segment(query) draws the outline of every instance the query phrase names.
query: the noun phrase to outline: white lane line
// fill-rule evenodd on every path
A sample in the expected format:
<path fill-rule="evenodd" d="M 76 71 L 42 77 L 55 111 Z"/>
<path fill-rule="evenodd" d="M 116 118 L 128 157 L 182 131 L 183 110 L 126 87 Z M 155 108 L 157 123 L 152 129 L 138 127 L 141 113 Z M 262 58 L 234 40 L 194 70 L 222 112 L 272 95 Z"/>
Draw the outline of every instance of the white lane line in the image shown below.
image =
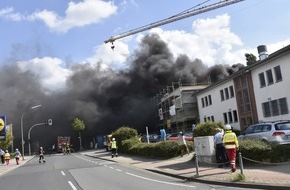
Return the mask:
<path fill-rule="evenodd" d="M 123 171 L 119 169 L 118 169 L 115 170 L 121 172 Z"/>
<path fill-rule="evenodd" d="M 186 187 L 190 187 L 195 188 L 197 187 L 189 185 L 174 183 L 168 182 L 156 180 L 140 176 L 130 173 L 126 172 L 126 174 L 139 178 L 144 179 L 146 180 L 155 182 L 160 183 L 171 185 Z"/>
<path fill-rule="evenodd" d="M 77 190 L 77 189 L 73 184 L 71 181 L 68 181 L 69 184 L 73 190 Z"/>
<path fill-rule="evenodd" d="M 61 172 L 64 177 L 65 175 L 65 174 L 62 170 Z"/>

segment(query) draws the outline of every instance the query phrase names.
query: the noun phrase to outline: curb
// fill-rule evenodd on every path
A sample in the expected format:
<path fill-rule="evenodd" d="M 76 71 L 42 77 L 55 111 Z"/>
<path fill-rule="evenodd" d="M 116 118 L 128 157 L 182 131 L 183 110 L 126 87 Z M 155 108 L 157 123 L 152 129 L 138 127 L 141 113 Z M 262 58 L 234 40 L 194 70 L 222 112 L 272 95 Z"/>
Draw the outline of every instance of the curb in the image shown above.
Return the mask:
<path fill-rule="evenodd" d="M 256 184 L 248 183 L 232 182 L 228 182 L 216 181 L 200 179 L 193 177 L 188 177 L 180 176 L 175 174 L 164 172 L 159 170 L 149 169 L 144 169 L 151 172 L 160 174 L 176 178 L 194 182 L 210 184 L 217 185 L 229 186 L 233 187 L 246 188 L 263 189 L 270 190 L 289 190 L 289 187 L 287 186 L 279 186 L 264 184 Z"/>

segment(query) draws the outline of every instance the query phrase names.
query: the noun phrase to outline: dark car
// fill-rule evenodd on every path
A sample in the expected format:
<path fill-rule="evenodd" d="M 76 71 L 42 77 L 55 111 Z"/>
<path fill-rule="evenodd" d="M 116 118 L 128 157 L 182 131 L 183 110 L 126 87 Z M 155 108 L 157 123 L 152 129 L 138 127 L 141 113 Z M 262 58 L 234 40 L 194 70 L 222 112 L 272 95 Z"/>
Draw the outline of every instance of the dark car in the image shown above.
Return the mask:
<path fill-rule="evenodd" d="M 169 140 L 175 140 L 175 141 L 179 140 L 179 134 L 181 133 L 173 133 L 169 135 L 168 135 L 166 139 Z M 190 133 L 184 133 L 185 140 L 189 141 L 193 141 L 193 135 Z"/>
<path fill-rule="evenodd" d="M 154 134 L 148 134 L 149 143 L 150 142 L 156 142 L 160 141 L 161 138 L 160 135 Z M 140 140 L 142 141 L 140 142 L 148 142 L 147 137 L 147 135 L 143 135 Z"/>

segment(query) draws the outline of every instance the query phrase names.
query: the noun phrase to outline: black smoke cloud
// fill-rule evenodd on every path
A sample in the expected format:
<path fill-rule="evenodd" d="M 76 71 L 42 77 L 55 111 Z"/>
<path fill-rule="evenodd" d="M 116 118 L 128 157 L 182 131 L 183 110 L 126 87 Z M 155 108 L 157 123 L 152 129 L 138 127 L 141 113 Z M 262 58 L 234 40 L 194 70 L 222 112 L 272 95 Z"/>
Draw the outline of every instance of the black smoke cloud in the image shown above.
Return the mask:
<path fill-rule="evenodd" d="M 156 114 L 156 106 L 152 100 L 155 95 L 161 91 L 168 85 L 180 80 L 184 84 L 188 84 L 194 81 L 198 83 L 207 82 L 210 76 L 211 82 L 215 82 L 237 71 L 242 65 L 238 64 L 234 67 L 230 67 L 222 65 L 216 65 L 212 67 L 206 67 L 200 59 L 191 60 L 185 55 L 181 55 L 175 60 L 166 43 L 161 40 L 157 34 L 151 34 L 144 37 L 141 43 L 130 59 L 128 69 L 116 72 L 115 70 L 101 71 L 99 66 L 92 67 L 91 65 L 81 64 L 72 67 L 73 75 L 66 80 L 67 86 L 66 91 L 50 93 L 45 92 L 40 85 L 38 77 L 29 72 L 22 72 L 17 66 L 16 62 L 4 64 L 0 71 L 0 114 L 7 116 L 7 124 L 12 123 L 15 137 L 15 142 L 16 146 L 20 146 L 20 118 L 27 105 L 34 105 L 41 104 L 42 106 L 36 110 L 30 110 L 25 112 L 24 120 L 24 138 L 27 143 L 26 135 L 31 126 L 36 123 L 44 122 L 50 118 L 53 120 L 53 126 L 40 126 L 35 128 L 31 133 L 31 138 L 34 148 L 40 145 L 47 146 L 54 144 L 57 136 L 71 136 L 76 147 L 78 145 L 78 133 L 71 130 L 71 123 L 74 118 L 78 117 L 84 121 L 86 125 L 86 129 L 83 133 L 83 141 L 85 145 L 92 141 L 93 137 L 111 132 L 122 125 L 127 125 L 135 128 L 140 132 L 144 132 L 145 126 L 149 127 L 150 131 L 157 131 L 156 123 L 157 119 Z"/>

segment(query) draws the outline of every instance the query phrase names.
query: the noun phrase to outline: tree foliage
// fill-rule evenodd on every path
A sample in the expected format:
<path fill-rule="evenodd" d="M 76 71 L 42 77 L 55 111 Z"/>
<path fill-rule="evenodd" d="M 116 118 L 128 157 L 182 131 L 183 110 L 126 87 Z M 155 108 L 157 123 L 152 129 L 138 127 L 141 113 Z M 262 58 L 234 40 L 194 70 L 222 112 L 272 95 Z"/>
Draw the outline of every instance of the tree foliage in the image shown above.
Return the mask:
<path fill-rule="evenodd" d="M 10 147 L 12 143 L 13 137 L 9 128 L 6 132 L 5 140 L 4 141 L 0 141 L 0 148 L 5 151 L 6 150 Z"/>
<path fill-rule="evenodd" d="M 194 137 L 203 136 L 211 136 L 215 134 L 216 132 L 216 128 L 223 128 L 223 123 L 221 122 L 204 122 L 206 123 L 201 123 L 196 126 L 194 130 L 193 135 Z"/>
<path fill-rule="evenodd" d="M 77 117 L 73 120 L 72 125 L 72 129 L 75 131 L 83 131 L 85 129 L 85 125 L 83 120 L 82 120 Z"/>
<path fill-rule="evenodd" d="M 245 57 L 247 62 L 247 65 L 250 65 L 256 62 L 257 60 L 256 56 L 250 53 L 245 53 Z"/>

